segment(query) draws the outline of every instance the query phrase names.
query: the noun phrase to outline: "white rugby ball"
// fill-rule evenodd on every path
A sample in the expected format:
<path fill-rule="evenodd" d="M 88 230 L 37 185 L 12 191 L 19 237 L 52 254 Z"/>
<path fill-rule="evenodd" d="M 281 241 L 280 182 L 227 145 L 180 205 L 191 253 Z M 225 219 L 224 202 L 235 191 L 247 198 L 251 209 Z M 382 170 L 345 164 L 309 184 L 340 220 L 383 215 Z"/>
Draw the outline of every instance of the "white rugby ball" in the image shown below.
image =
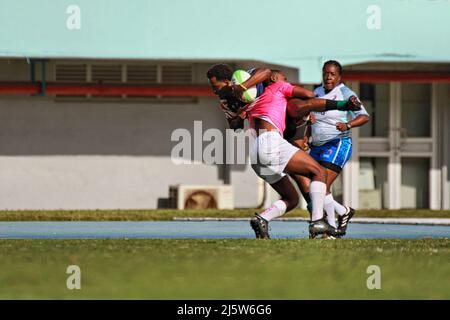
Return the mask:
<path fill-rule="evenodd" d="M 232 78 L 232 82 L 235 84 L 241 84 L 251 77 L 251 75 L 247 72 L 243 70 L 236 70 L 233 74 Z M 257 94 L 257 90 L 256 86 L 253 86 L 244 91 L 242 95 L 241 100 L 248 103 L 253 101 L 256 98 Z"/>

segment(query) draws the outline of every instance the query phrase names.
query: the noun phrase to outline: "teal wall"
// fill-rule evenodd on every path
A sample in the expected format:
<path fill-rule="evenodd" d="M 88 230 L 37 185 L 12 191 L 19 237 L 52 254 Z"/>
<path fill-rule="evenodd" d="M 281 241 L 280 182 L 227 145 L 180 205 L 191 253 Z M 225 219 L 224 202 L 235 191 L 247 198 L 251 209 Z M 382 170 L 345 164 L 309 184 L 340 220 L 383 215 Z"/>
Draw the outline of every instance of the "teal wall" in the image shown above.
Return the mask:
<path fill-rule="evenodd" d="M 320 67 L 323 61 L 330 58 L 339 59 L 345 64 L 372 61 L 405 61 L 450 62 L 450 0 L 345 0 L 341 1 L 323 0 L 247 0 L 243 1 L 181 0 L 0 0 L 0 57 L 35 57 L 148 59 L 255 60 L 300 68 L 302 82 L 317 82 L 320 78 Z M 70 30 L 66 27 L 67 7 L 74 4 L 81 8 L 81 30 Z M 365 24 L 370 15 L 366 11 L 369 5 L 378 5 L 381 10 L 381 30 L 369 30 Z"/>

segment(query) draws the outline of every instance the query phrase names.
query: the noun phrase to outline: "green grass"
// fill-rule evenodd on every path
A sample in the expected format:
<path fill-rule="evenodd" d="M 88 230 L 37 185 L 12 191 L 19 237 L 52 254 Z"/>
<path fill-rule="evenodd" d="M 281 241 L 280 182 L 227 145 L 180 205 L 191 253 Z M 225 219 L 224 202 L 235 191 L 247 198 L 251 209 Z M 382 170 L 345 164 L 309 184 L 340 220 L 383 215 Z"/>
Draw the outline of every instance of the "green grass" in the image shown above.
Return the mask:
<path fill-rule="evenodd" d="M 0 211 L 0 221 L 143 221 L 166 220 L 171 220 L 176 217 L 198 217 L 247 218 L 252 216 L 258 209 L 241 209 L 239 210 L 88 210 L 66 211 L 62 210 L 48 211 Z M 416 217 L 439 218 L 450 218 L 450 210 L 444 211 L 420 210 L 358 210 L 356 217 Z M 294 210 L 288 213 L 285 217 L 309 217 L 308 213 L 304 210 Z"/>
<path fill-rule="evenodd" d="M 92 299 L 309 299 L 450 299 L 450 239 L 390 240 L 367 240 L 345 239 L 337 241 L 325 240 L 283 239 L 266 241 L 253 239 L 213 240 L 0 240 L 0 299 Z M 66 267 L 73 264 L 81 268 L 81 290 L 67 290 L 66 285 Z M 381 269 L 381 290 L 369 290 L 365 284 L 370 275 L 365 272 L 369 265 L 378 265 Z"/>

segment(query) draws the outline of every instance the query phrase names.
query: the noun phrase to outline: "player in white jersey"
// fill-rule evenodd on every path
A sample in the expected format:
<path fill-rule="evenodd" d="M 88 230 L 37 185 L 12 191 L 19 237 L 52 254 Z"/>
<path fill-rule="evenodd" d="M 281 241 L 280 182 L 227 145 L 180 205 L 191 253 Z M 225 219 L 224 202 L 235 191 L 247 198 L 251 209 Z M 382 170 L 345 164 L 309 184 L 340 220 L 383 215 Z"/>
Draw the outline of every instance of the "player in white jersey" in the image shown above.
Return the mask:
<path fill-rule="evenodd" d="M 342 236 L 345 235 L 348 223 L 354 214 L 354 209 L 342 205 L 333 199 L 331 192 L 331 186 L 340 173 L 342 169 L 351 156 L 352 148 L 351 129 L 357 127 L 361 126 L 369 121 L 369 115 L 362 105 L 361 110 L 356 112 L 350 111 L 345 111 L 311 112 L 312 122 L 310 136 L 310 155 L 327 170 L 327 193 L 324 203 L 324 209 L 327 215 L 328 224 L 337 228 L 337 234 Z M 333 100 L 342 100 L 347 99 L 351 96 L 356 96 L 356 94 L 341 82 L 342 68 L 338 61 L 329 60 L 323 66 L 323 84 L 314 91 L 317 97 Z M 296 181 L 298 182 L 304 196 L 309 192 L 309 187 L 310 181 L 307 177 L 296 176 Z M 335 212 L 338 214 L 338 224 L 336 227 Z M 305 198 L 308 203 L 308 207 L 310 207 L 310 199 L 306 196 Z M 316 235 L 309 235 L 314 238 Z"/>

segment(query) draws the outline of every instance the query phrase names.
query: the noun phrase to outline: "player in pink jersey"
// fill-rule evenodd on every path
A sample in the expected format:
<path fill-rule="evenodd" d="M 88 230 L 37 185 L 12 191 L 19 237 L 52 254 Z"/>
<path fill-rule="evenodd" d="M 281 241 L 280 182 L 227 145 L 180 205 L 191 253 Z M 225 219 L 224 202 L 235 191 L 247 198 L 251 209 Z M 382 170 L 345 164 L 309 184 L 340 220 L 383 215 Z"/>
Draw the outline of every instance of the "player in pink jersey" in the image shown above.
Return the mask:
<path fill-rule="evenodd" d="M 272 72 L 270 84 L 261 96 L 252 103 L 242 108 L 247 114 L 251 128 L 255 130 L 256 139 L 251 148 L 250 155 L 252 167 L 257 175 L 269 183 L 280 195 L 281 199 L 273 203 L 271 207 L 258 214 L 250 221 L 257 238 L 270 238 L 268 230 L 268 222 L 282 215 L 296 207 L 298 203 L 298 195 L 293 185 L 285 173 L 306 176 L 311 179 L 310 194 L 312 201 L 312 218 L 310 224 L 310 232 L 318 234 L 326 233 L 333 234 L 337 231 L 331 227 L 323 217 L 323 204 L 326 191 L 326 171 L 311 157 L 306 153 L 282 138 L 285 127 L 286 112 L 293 117 L 300 117 L 312 111 L 324 112 L 330 110 L 358 110 L 360 106 L 359 102 L 355 99 L 336 101 L 321 99 L 300 100 L 295 97 L 304 97 L 304 89 L 285 82 L 286 78 L 282 72 Z"/>

